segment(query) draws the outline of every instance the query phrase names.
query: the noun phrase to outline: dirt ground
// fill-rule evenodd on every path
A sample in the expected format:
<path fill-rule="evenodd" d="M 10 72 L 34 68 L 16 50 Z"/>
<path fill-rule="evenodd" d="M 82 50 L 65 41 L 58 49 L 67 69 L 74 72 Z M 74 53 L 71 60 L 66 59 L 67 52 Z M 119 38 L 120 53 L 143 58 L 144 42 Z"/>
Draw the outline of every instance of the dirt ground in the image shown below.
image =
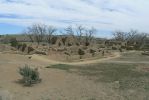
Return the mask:
<path fill-rule="evenodd" d="M 24 55 L 5 53 L 0 53 L 0 100 L 11 100 L 127 100 L 122 97 L 122 96 L 118 95 L 119 90 L 113 90 L 112 86 L 110 85 L 114 83 L 109 83 L 95 82 L 87 77 L 88 76 L 84 76 L 77 74 L 73 73 L 69 73 L 65 71 L 57 69 L 49 69 L 45 68 L 46 66 L 56 64 L 81 65 L 95 63 L 105 62 L 112 61 L 112 59 L 120 57 L 120 53 L 116 53 L 111 57 L 106 57 L 102 59 L 98 59 L 90 61 L 90 60 L 78 62 L 68 63 L 60 62 L 49 60 L 44 56 L 36 55 L 32 55 L 32 59 L 29 59 L 30 55 Z M 17 73 L 19 67 L 23 66 L 26 64 L 40 68 L 39 69 L 41 79 L 42 77 L 42 82 L 39 84 L 34 85 L 31 87 L 26 87 L 21 84 L 17 82 L 21 77 L 18 72 Z M 128 92 L 132 92 L 134 91 L 130 91 Z"/>

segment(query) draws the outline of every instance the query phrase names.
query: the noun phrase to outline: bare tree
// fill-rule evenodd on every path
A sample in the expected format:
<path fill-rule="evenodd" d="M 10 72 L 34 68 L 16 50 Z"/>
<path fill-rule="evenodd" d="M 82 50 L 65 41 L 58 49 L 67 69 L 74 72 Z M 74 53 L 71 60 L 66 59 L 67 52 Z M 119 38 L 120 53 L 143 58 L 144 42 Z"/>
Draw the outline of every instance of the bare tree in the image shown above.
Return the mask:
<path fill-rule="evenodd" d="M 125 32 L 119 31 L 114 32 L 114 35 L 113 33 L 115 40 L 122 41 L 123 43 L 123 41 L 127 42 L 127 46 L 131 46 L 134 45 L 136 50 L 137 49 L 138 49 L 143 45 L 144 41 L 145 40 L 147 35 L 144 33 L 140 33 L 136 30 L 130 30 L 129 32 Z"/>
<path fill-rule="evenodd" d="M 67 35 L 74 37 L 75 37 L 75 33 L 73 27 L 72 26 L 68 26 L 65 30 Z"/>
<path fill-rule="evenodd" d="M 138 33 L 140 34 L 136 34 L 133 40 L 137 43 L 136 46 L 137 49 L 139 49 L 143 46 L 146 44 L 144 44 L 146 39 L 147 39 L 147 33 Z"/>
<path fill-rule="evenodd" d="M 39 46 L 40 42 L 43 42 L 44 37 L 46 32 L 46 28 L 47 26 L 43 24 L 35 24 L 30 27 L 28 27 L 25 33 L 26 33 L 32 42 L 35 41 L 38 43 Z"/>
<path fill-rule="evenodd" d="M 113 34 L 115 40 L 120 41 L 125 41 L 127 36 L 127 33 L 120 31 L 115 31 Z"/>
<path fill-rule="evenodd" d="M 29 38 L 32 43 L 34 42 L 34 34 L 30 31 L 32 31 L 30 27 L 28 27 L 26 31 L 25 29 L 25 32 L 22 33 L 24 34 Z"/>
<path fill-rule="evenodd" d="M 138 33 L 138 31 L 136 30 L 131 29 L 129 32 L 116 31 L 113 33 L 115 40 L 122 41 L 130 41 L 134 42 L 134 40 L 136 36 Z"/>
<path fill-rule="evenodd" d="M 45 35 L 46 31 L 46 25 L 40 24 L 38 24 L 34 26 L 35 30 L 35 38 L 38 44 L 41 42 L 43 42 L 43 39 Z"/>
<path fill-rule="evenodd" d="M 82 45 L 83 36 L 85 33 L 85 28 L 81 25 L 80 25 L 76 27 L 77 38 L 80 45 L 81 43 Z"/>
<path fill-rule="evenodd" d="M 47 29 L 47 35 L 46 39 L 49 45 L 50 45 L 52 41 L 51 41 L 53 37 L 53 36 L 57 30 L 56 28 L 52 26 L 48 26 Z"/>
<path fill-rule="evenodd" d="M 91 44 L 89 43 L 91 43 L 93 39 L 95 34 L 96 34 L 97 30 L 93 27 L 90 29 L 86 30 L 85 39 L 85 45 L 87 46 Z"/>
<path fill-rule="evenodd" d="M 138 31 L 136 30 L 130 30 L 126 35 L 126 40 L 129 41 L 134 41 L 135 38 L 138 33 Z"/>

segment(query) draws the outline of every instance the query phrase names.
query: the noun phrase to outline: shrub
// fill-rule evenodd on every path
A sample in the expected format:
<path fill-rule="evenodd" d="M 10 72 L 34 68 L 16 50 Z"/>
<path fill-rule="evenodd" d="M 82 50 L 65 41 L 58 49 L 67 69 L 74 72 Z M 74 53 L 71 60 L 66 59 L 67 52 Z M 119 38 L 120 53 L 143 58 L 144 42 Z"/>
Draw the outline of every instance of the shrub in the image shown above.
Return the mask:
<path fill-rule="evenodd" d="M 22 44 L 19 43 L 17 46 L 17 49 L 20 49 L 22 45 Z"/>
<path fill-rule="evenodd" d="M 126 49 L 126 46 L 121 46 L 121 49 Z"/>
<path fill-rule="evenodd" d="M 43 51 L 35 51 L 36 54 L 43 55 L 47 55 L 47 53 Z"/>
<path fill-rule="evenodd" d="M 68 43 L 68 46 L 72 46 L 72 43 Z"/>
<path fill-rule="evenodd" d="M 86 52 L 81 49 L 79 49 L 78 52 L 79 56 L 80 54 L 80 59 L 82 59 L 82 55 L 86 54 L 84 53 Z"/>
<path fill-rule="evenodd" d="M 119 51 L 122 52 L 123 52 L 122 48 L 119 48 Z"/>
<path fill-rule="evenodd" d="M 112 50 L 117 50 L 117 47 L 112 47 Z"/>
<path fill-rule="evenodd" d="M 65 54 L 69 56 L 70 56 L 70 53 L 66 52 L 63 53 Z"/>
<path fill-rule="evenodd" d="M 75 44 L 78 46 L 81 44 L 77 43 Z"/>
<path fill-rule="evenodd" d="M 34 51 L 34 48 L 29 46 L 28 49 L 28 54 L 33 51 Z"/>
<path fill-rule="evenodd" d="M 99 52 L 103 51 L 99 49 L 98 52 Z"/>
<path fill-rule="evenodd" d="M 24 42 L 22 45 L 22 52 L 24 52 L 24 51 L 27 46 Z"/>
<path fill-rule="evenodd" d="M 85 46 L 89 46 L 90 44 L 91 43 L 87 42 L 86 41 Z"/>
<path fill-rule="evenodd" d="M 105 55 L 105 51 L 103 49 L 102 54 L 103 57 Z"/>
<path fill-rule="evenodd" d="M 105 45 L 100 45 L 99 48 L 105 48 Z"/>
<path fill-rule="evenodd" d="M 16 47 L 18 44 L 18 40 L 17 42 L 16 38 L 11 38 L 10 41 L 10 43 L 12 47 Z"/>
<path fill-rule="evenodd" d="M 90 49 L 90 54 L 91 52 L 92 56 L 96 56 L 95 55 L 96 50 Z"/>
<path fill-rule="evenodd" d="M 61 43 L 58 43 L 58 46 L 61 46 Z"/>
<path fill-rule="evenodd" d="M 125 48 L 127 49 L 125 50 L 134 50 L 134 46 L 129 46 Z"/>
<path fill-rule="evenodd" d="M 62 37 L 62 41 L 65 46 L 67 38 L 68 37 L 64 37 L 63 39 Z"/>
<path fill-rule="evenodd" d="M 89 48 L 87 46 L 83 46 L 82 49 L 85 50 Z"/>
<path fill-rule="evenodd" d="M 30 85 L 38 83 L 42 80 L 39 78 L 39 73 L 37 68 L 34 69 L 29 67 L 28 65 L 23 66 L 25 67 L 19 68 L 19 72 L 22 77 L 23 77 L 22 80 L 23 84 L 27 86 L 32 86 Z"/>

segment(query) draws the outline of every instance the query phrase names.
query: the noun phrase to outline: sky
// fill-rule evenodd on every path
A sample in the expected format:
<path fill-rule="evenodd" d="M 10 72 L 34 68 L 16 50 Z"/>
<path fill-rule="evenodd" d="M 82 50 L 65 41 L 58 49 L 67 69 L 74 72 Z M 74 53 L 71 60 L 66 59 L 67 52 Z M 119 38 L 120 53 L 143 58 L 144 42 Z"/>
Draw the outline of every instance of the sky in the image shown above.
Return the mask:
<path fill-rule="evenodd" d="M 70 25 L 83 25 L 86 27 L 95 27 L 98 31 L 97 35 L 105 37 L 110 36 L 113 31 L 117 30 L 128 31 L 131 29 L 135 29 L 140 31 L 143 32 L 149 33 L 149 7 L 148 9 L 149 4 L 149 0 L 0 0 L 0 34 L 12 34 L 21 33 L 26 27 L 36 23 L 43 23 L 48 25 L 52 25 L 60 29 L 64 28 Z"/>

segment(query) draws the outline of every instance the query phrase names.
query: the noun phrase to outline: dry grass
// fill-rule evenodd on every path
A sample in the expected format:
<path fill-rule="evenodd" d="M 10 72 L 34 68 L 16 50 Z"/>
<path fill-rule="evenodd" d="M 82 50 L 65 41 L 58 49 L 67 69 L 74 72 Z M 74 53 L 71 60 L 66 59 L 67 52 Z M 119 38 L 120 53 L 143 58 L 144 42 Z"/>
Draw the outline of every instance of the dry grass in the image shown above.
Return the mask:
<path fill-rule="evenodd" d="M 137 68 L 141 64 L 111 64 L 101 63 L 99 64 L 83 66 L 76 66 L 61 64 L 54 65 L 46 67 L 47 68 L 54 68 L 62 70 L 66 70 L 66 71 L 70 72 L 75 69 L 75 73 L 77 73 L 81 75 L 84 75 L 90 77 L 96 77 L 96 80 L 93 81 L 100 82 L 106 82 L 110 83 L 113 82 L 118 81 L 120 85 L 120 89 L 138 88 L 147 89 L 148 89 L 149 85 L 148 86 L 149 82 L 148 76 L 149 78 L 149 72 L 138 71 Z"/>
<path fill-rule="evenodd" d="M 0 53 L 0 71 L 1 69 L 0 78 L 0 89 L 4 90 L 8 90 L 13 96 L 13 100 L 149 100 L 149 70 L 148 63 L 144 63 L 140 63 L 131 58 L 139 59 L 140 56 L 142 56 L 141 61 L 143 62 L 143 56 L 138 53 L 134 52 L 130 54 L 123 54 L 122 58 L 127 58 L 129 62 L 138 62 L 136 63 L 115 63 L 113 59 L 109 59 L 96 64 L 85 63 L 81 64 L 75 63 L 72 65 L 63 64 L 60 64 L 56 62 L 46 59 L 42 56 L 33 55 L 31 60 L 27 58 L 29 57 L 25 55 L 13 54 L 4 54 Z M 16 71 L 18 70 L 18 67 L 24 65 L 24 63 L 28 63 L 30 65 L 34 65 L 38 67 L 42 79 L 42 83 L 34 86 L 30 88 L 21 86 L 20 84 L 16 84 L 14 81 L 21 78 Z M 50 64 L 54 64 L 45 68 L 43 67 L 48 65 Z M 123 59 L 118 59 L 116 60 L 123 61 Z M 147 59 L 145 55 L 144 59 Z M 112 60 L 114 62 L 108 62 Z"/>
<path fill-rule="evenodd" d="M 134 52 L 126 53 L 122 53 L 122 56 L 120 58 L 114 59 L 117 61 L 148 61 L 149 60 L 149 56 L 145 55 L 144 54 L 143 56 L 141 51 L 139 52 Z"/>
<path fill-rule="evenodd" d="M 91 80 L 95 82 L 95 84 L 101 83 L 107 86 L 107 90 L 109 86 L 110 88 L 111 86 L 113 90 L 111 91 L 114 91 L 122 98 L 118 100 L 147 100 L 149 99 L 149 70 L 148 63 L 108 63 L 100 63 L 98 64 L 92 64 L 84 66 L 75 66 L 63 64 L 59 64 L 46 67 L 48 68 L 52 68 L 57 69 L 64 70 L 70 73 L 70 72 L 73 73 L 86 77 Z M 143 62 L 147 60 L 148 60 L 148 56 L 143 56 L 138 52 L 134 52 L 130 53 L 126 53 L 119 59 L 118 59 L 119 61 L 128 60 L 129 62 L 134 61 L 132 62 L 136 61 L 137 62 L 140 58 L 140 62 L 142 61 Z M 94 98 L 92 99 L 94 100 Z M 117 100 L 119 99 L 115 99 Z M 111 97 L 112 99 L 112 96 Z"/>

